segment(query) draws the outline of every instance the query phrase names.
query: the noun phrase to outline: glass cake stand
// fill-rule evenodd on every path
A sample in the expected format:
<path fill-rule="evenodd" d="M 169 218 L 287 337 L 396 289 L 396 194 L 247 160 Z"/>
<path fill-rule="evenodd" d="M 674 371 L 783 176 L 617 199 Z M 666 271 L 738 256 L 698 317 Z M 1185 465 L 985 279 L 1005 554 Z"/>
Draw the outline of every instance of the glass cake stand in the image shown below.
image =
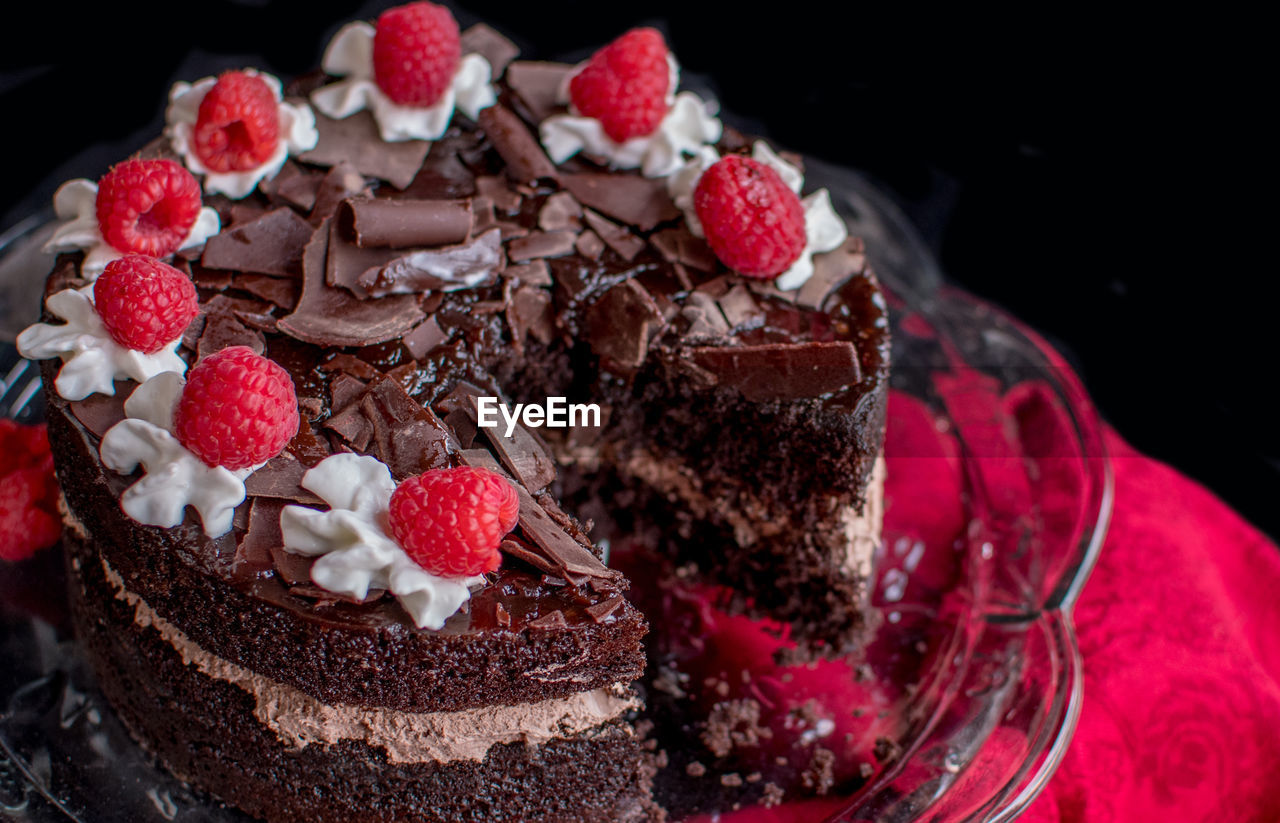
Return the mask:
<path fill-rule="evenodd" d="M 1098 419 L 1084 390 L 1064 361 L 1042 339 L 997 309 L 946 284 L 928 252 L 893 202 L 858 173 L 810 162 L 808 185 L 825 186 L 867 248 L 889 296 L 894 338 L 890 433 L 902 408 L 924 416 L 939 435 L 938 446 L 916 445 L 890 459 L 914 477 L 955 469 L 959 501 L 937 501 L 957 508 L 958 534 L 914 530 L 891 496 L 874 597 L 881 626 L 863 664 L 860 691 L 874 690 L 883 698 L 876 728 L 883 730 L 861 788 L 847 797 L 812 801 L 795 820 L 864 821 L 1008 821 L 1017 817 L 1043 788 L 1059 763 L 1075 730 L 1082 699 L 1081 661 L 1070 612 L 1100 549 L 1111 508 L 1111 476 Z M 230 823 L 248 818 L 186 787 L 157 767 L 129 737 L 95 688 L 67 629 L 58 552 L 47 552 L 27 563 L 0 568 L 0 813 L 17 821 Z M 36 315 L 40 287 L 51 260 L 38 249 L 52 227 L 42 214 L 0 237 L 0 341 L 8 341 Z M 0 343 L 1 411 L 39 418 L 39 402 L 12 404 L 24 395 L 21 364 L 10 346 Z M 1051 426 L 1052 448 L 1035 445 Z M 926 492 L 914 508 L 933 509 Z"/>

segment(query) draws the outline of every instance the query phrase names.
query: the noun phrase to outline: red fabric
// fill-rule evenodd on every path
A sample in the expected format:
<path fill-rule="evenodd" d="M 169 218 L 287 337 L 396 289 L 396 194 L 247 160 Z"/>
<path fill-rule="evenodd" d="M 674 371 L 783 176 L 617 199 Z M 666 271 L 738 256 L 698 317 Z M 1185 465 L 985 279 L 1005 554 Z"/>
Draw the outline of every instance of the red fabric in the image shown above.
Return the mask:
<path fill-rule="evenodd" d="M 1138 454 L 1113 431 L 1104 433 L 1116 481 L 1113 516 L 1100 559 L 1073 613 L 1086 666 L 1083 712 L 1068 754 L 1049 786 L 1020 819 L 1031 823 L 1099 823 L 1145 821 L 1274 823 L 1280 820 L 1280 549 L 1203 488 L 1163 464 Z M 1081 480 L 1060 413 L 1036 383 L 1019 386 L 1001 396 L 995 384 L 971 373 L 936 386 L 968 442 L 985 444 L 978 466 L 994 515 L 1027 510 L 1022 498 L 1030 494 L 1042 504 L 1046 528 L 1069 531 Z M 901 530 L 929 544 L 950 542 L 963 528 L 961 460 L 955 438 L 913 397 L 891 396 L 886 451 L 888 465 L 886 531 Z M 839 801 L 825 798 L 723 815 L 723 823 L 810 823 L 842 807 Z M 1015 442 L 1028 453 L 1069 458 L 1039 460 L 1039 473 L 1028 481 L 1023 471 L 1011 471 Z M 914 577 L 933 575 L 926 584 L 947 586 L 946 569 L 922 566 Z M 854 697 L 841 691 L 833 702 L 844 706 Z"/>
<path fill-rule="evenodd" d="M 1280 549 L 1207 491 L 1164 465 L 1138 454 L 1114 432 L 1107 432 L 1116 488 L 1113 519 L 1099 562 L 1076 607 L 1075 618 L 1085 665 L 1085 695 L 1081 720 L 1071 747 L 1052 783 L 1022 819 L 1029 823 L 1135 821 L 1280 821 Z"/>

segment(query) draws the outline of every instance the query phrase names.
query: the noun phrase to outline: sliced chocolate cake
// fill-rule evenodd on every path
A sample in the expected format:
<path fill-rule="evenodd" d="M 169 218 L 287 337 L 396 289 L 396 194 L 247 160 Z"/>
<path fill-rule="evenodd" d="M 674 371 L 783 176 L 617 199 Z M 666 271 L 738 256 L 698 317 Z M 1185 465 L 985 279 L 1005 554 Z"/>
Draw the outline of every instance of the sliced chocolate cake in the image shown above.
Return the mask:
<path fill-rule="evenodd" d="M 678 88 L 678 65 L 654 30 L 630 31 L 579 66 L 518 61 L 512 44 L 483 25 L 460 33 L 445 9 L 416 2 L 343 28 L 327 49 L 322 72 L 287 87 L 251 69 L 174 87 L 165 136 L 97 182 L 71 181 L 57 193 L 59 262 L 48 280 L 45 319 L 19 338 L 26 355 L 43 360 L 51 440 L 64 495 L 74 620 L 102 688 L 138 740 L 175 774 L 256 816 L 272 820 L 637 820 L 660 814 L 648 797 L 654 768 L 634 727 L 648 622 L 627 596 L 636 585 L 608 562 L 607 546 L 630 546 L 626 567 L 716 583 L 733 609 L 790 623 L 799 656 L 854 648 L 866 631 L 867 583 L 879 531 L 888 340 L 885 306 L 862 251 L 822 191 L 804 195 L 801 162 L 722 127 L 708 103 Z"/>

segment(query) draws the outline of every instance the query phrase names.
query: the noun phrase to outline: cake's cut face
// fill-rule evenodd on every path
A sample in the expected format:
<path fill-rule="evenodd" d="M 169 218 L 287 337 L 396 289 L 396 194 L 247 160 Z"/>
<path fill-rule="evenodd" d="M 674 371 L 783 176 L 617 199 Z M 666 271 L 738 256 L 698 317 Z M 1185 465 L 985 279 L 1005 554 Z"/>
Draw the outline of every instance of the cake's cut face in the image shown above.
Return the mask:
<path fill-rule="evenodd" d="M 178 775 L 265 820 L 635 820 L 654 814 L 648 791 L 663 757 L 648 756 L 634 727 L 648 629 L 662 614 L 642 614 L 665 576 L 717 585 L 731 609 L 788 623 L 800 658 L 855 648 L 866 631 L 867 584 L 880 528 L 888 342 L 886 309 L 858 239 L 848 237 L 825 192 L 806 192 L 799 160 L 722 128 L 711 107 L 679 87 L 678 66 L 655 31 L 630 32 L 580 67 L 520 61 L 509 41 L 483 25 L 452 36 L 435 6 L 411 3 L 401 14 L 343 27 L 325 54 L 324 71 L 287 87 L 251 71 L 176 88 L 166 136 L 142 151 L 137 168 L 182 196 L 194 174 L 201 199 L 103 218 L 95 185 L 83 180 L 60 191 L 59 260 L 48 282 L 46 321 L 24 335 L 28 355 L 44 358 L 51 442 L 65 498 L 74 619 L 104 690 L 141 743 Z M 91 282 L 125 252 L 120 237 L 167 237 L 166 261 L 195 283 L 199 316 L 147 355 L 106 334 Z M 407 72 L 388 80 L 379 58 L 438 38 L 459 48 L 458 60 L 389 61 Z M 635 87 L 647 96 L 607 109 L 613 90 Z M 213 373 L 246 375 L 227 387 Z"/>

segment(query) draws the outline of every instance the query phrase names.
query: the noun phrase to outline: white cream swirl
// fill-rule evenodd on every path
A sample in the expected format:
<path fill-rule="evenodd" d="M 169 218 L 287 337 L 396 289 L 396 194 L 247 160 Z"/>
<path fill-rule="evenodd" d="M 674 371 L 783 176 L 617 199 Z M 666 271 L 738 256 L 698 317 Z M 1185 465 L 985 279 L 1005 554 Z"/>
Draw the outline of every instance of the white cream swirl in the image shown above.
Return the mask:
<path fill-rule="evenodd" d="M 246 499 L 244 480 L 262 465 L 236 470 L 209 466 L 184 447 L 173 434 L 173 414 L 185 384 L 182 376 L 171 371 L 155 376 L 135 389 L 123 406 L 127 417 L 107 431 L 99 445 L 103 465 L 121 474 L 129 475 L 141 464 L 146 475 L 125 490 L 121 498 L 122 509 L 134 520 L 145 525 L 170 528 L 182 524 L 187 505 L 193 507 L 201 518 L 205 534 L 210 537 L 220 537 L 231 529 L 236 507 Z"/>
<path fill-rule="evenodd" d="M 107 244 L 100 231 L 96 210 L 97 184 L 87 179 L 79 178 L 65 182 L 54 194 L 55 215 L 66 222 L 59 226 L 44 247 L 45 252 L 85 251 L 86 255 L 81 267 L 81 276 L 89 280 L 95 280 L 108 263 L 127 254 Z M 216 211 L 203 206 L 179 250 L 199 246 L 221 230 L 220 220 Z"/>
<path fill-rule="evenodd" d="M 388 532 L 389 503 L 396 486 L 387 467 L 372 456 L 344 453 L 327 457 L 303 475 L 301 486 L 317 495 L 331 507 L 327 512 L 294 505 L 284 507 L 280 520 L 285 550 L 318 558 L 311 570 L 312 581 L 325 590 L 362 600 L 371 588 L 385 588 L 394 594 L 418 627 L 437 630 L 470 598 L 470 588 L 484 583 L 484 576 L 445 578 L 430 573 L 410 559 Z"/>
<path fill-rule="evenodd" d="M 195 174 L 204 176 L 203 187 L 207 194 L 221 193 L 232 199 L 241 199 L 253 192 L 262 180 L 272 178 L 278 173 L 288 156 L 313 149 L 319 140 L 314 115 L 309 106 L 292 104 L 283 100 L 281 82 L 272 75 L 247 68 L 243 73 L 264 79 L 276 99 L 279 119 L 279 138 L 274 152 L 266 162 L 252 169 L 233 172 L 216 172 L 207 168 L 195 152 L 193 134 L 201 103 L 218 80 L 208 76 L 193 83 L 177 82 L 171 87 L 166 115 L 166 131 L 175 152 L 182 156 L 188 168 Z"/>
<path fill-rule="evenodd" d="M 122 346 L 111 337 L 96 310 L 92 284 L 80 289 L 65 289 L 50 296 L 46 302 L 46 308 L 65 324 L 34 324 L 19 334 L 16 344 L 21 356 L 35 360 L 59 357 L 63 363 L 55 380 L 54 389 L 66 400 L 79 401 L 95 393 L 115 395 L 114 380 L 128 379 L 143 382 L 161 373 L 185 374 L 187 365 L 177 353 L 182 338 L 176 339 L 155 353 L 149 354 Z"/>
<path fill-rule="evenodd" d="M 783 292 L 798 289 L 814 274 L 813 255 L 835 250 L 848 238 L 846 222 L 834 211 L 827 189 L 821 189 L 801 199 L 805 217 L 806 243 L 804 250 L 790 268 L 777 277 L 774 285 Z M 691 232 L 700 237 L 705 235 L 693 204 L 693 193 L 703 173 L 721 158 L 714 149 L 707 147 L 701 150 L 667 181 L 668 191 L 676 206 L 681 209 Z M 796 167 L 786 162 L 763 141 L 753 143 L 752 158 L 774 169 L 789 188 L 798 195 L 804 183 L 803 173 Z"/>
<path fill-rule="evenodd" d="M 479 54 L 464 54 L 450 87 L 436 104 L 426 107 L 400 105 L 392 101 L 376 84 L 373 57 L 375 27 L 367 22 L 357 21 L 342 27 L 327 47 L 322 64 L 325 73 L 344 78 L 311 93 L 312 104 L 322 113 L 333 119 L 343 119 L 365 109 L 372 113 L 384 141 L 437 140 L 448 128 L 456 107 L 474 121 L 481 110 L 493 105 L 497 98 L 491 83 L 492 71 L 488 61 Z"/>
<path fill-rule="evenodd" d="M 673 55 L 667 55 L 671 81 L 667 97 L 668 112 L 653 134 L 632 138 L 619 144 L 606 134 L 599 120 L 581 115 L 571 106 L 571 114 L 548 117 L 540 126 L 540 138 L 551 160 L 559 165 L 580 152 L 607 159 L 612 167 L 624 169 L 639 168 L 644 176 L 652 178 L 668 177 L 683 168 L 687 155 L 697 154 L 705 145 L 720 140 L 723 126 L 716 116 L 717 107 L 689 91 L 676 93 L 679 83 L 679 66 Z M 573 76 L 584 67 L 584 62 L 567 76 L 559 91 L 558 102 L 570 103 L 569 84 Z"/>

